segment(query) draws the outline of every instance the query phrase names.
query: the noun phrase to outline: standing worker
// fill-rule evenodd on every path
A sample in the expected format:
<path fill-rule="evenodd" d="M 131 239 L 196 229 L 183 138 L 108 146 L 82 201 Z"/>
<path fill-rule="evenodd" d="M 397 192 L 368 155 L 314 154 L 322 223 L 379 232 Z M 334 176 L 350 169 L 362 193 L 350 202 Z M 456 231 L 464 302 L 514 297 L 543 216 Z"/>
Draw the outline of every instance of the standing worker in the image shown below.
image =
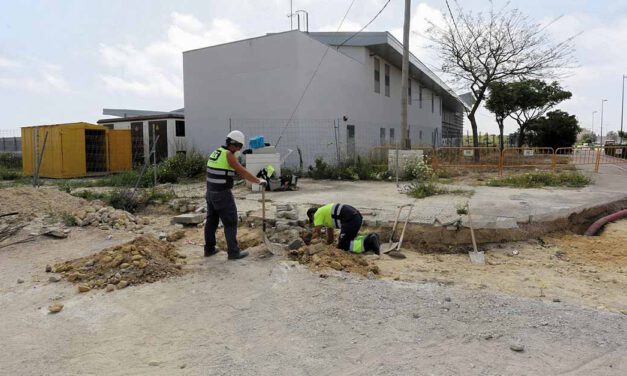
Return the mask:
<path fill-rule="evenodd" d="M 307 214 L 310 222 L 314 227 L 311 240 L 320 236 L 322 227 L 326 227 L 327 239 L 327 244 L 332 244 L 334 240 L 334 228 L 340 229 L 340 233 L 337 248 L 354 253 L 361 253 L 369 251 L 379 254 L 380 244 L 378 235 L 374 233 L 363 236 L 357 235 L 360 229 L 363 221 L 361 213 L 355 208 L 347 204 L 331 203 L 321 207 L 308 209 Z"/>
<path fill-rule="evenodd" d="M 207 163 L 207 189 L 206 193 L 207 211 L 204 233 L 205 239 L 204 256 L 208 257 L 217 254 L 215 233 L 220 219 L 223 223 L 225 236 L 228 248 L 228 260 L 234 260 L 246 257 L 248 252 L 240 250 L 237 241 L 237 233 L 238 217 L 236 204 L 231 190 L 233 186 L 233 178 L 236 172 L 246 180 L 261 185 L 264 190 L 267 181 L 255 177 L 240 164 L 236 156 L 245 144 L 245 137 L 242 132 L 235 130 L 228 134 L 224 145 L 212 152 Z"/>

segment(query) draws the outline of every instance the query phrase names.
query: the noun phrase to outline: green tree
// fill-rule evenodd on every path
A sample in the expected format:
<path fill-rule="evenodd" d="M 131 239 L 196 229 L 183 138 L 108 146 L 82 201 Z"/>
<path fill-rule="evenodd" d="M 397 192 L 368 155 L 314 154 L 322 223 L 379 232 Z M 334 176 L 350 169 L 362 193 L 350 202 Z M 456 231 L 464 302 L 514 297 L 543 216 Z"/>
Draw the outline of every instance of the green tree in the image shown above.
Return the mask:
<path fill-rule="evenodd" d="M 549 147 L 556 148 L 573 146 L 577 140 L 577 136 L 581 129 L 575 116 L 571 115 L 564 111 L 558 110 L 547 112 L 546 116 L 542 116 L 534 120 L 528 125 L 530 146 L 539 147 Z"/>
<path fill-rule="evenodd" d="M 522 146 L 525 141 L 525 134 L 531 123 L 540 118 L 549 110 L 559 103 L 572 97 L 572 93 L 562 89 L 558 82 L 553 82 L 550 84 L 540 80 L 535 79 L 531 80 L 525 80 L 509 83 L 509 94 L 508 98 L 514 102 L 516 108 L 509 116 L 515 120 L 519 127 L 518 147 Z"/>
<path fill-rule="evenodd" d="M 626 140 L 627 138 L 627 132 L 625 131 L 618 131 L 618 137 L 619 137 L 621 141 L 620 141 L 622 145 L 623 140 Z"/>
<path fill-rule="evenodd" d="M 513 96 L 514 94 L 511 89 L 511 85 L 500 81 L 489 84 L 489 96 L 486 101 L 485 107 L 494 114 L 497 123 L 499 127 L 499 142 L 501 151 L 504 147 L 504 141 L 503 137 L 504 127 L 504 120 L 512 114 L 517 109 L 516 106 L 517 101 Z"/>

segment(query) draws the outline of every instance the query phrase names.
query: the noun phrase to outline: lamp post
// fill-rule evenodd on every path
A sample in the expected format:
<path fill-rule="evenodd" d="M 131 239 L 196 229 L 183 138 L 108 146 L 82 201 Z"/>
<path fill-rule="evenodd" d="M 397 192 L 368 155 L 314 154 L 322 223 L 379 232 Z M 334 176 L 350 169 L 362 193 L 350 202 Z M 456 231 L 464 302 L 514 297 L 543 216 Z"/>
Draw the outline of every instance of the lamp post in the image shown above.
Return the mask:
<path fill-rule="evenodd" d="M 607 102 L 607 99 L 602 99 L 601 104 L 601 126 L 600 124 L 601 132 L 600 136 L 601 138 L 600 144 L 602 148 L 603 146 L 603 124 L 604 102 Z"/>
<path fill-rule="evenodd" d="M 624 103 L 625 83 L 625 78 L 627 78 L 627 75 L 623 75 L 622 78 L 622 90 L 621 109 L 621 126 L 620 128 L 621 132 L 623 131 Z"/>
<path fill-rule="evenodd" d="M 592 114 L 592 123 L 591 128 L 592 136 L 594 136 L 594 122 L 595 114 L 599 112 L 597 111 L 593 111 Z M 597 141 L 595 140 L 597 139 L 593 140 L 592 145 L 593 146 L 595 141 Z"/>

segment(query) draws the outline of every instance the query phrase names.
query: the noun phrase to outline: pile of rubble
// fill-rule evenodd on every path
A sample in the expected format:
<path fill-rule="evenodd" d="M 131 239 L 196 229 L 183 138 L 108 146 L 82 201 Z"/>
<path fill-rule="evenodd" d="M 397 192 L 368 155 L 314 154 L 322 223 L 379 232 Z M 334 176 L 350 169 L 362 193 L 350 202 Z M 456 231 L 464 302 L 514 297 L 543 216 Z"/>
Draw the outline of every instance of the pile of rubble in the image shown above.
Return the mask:
<path fill-rule="evenodd" d="M 287 245 L 290 250 L 296 250 L 306 245 L 302 238 L 307 236 L 311 232 L 307 227 L 307 221 L 298 220 L 298 211 L 296 206 L 289 204 L 277 204 L 275 214 L 276 220 L 275 227 L 269 232 L 270 236 L 269 238 L 271 242 Z"/>
<path fill-rule="evenodd" d="M 379 267 L 373 262 L 380 257 L 375 255 L 370 256 L 360 255 L 356 255 L 336 248 L 335 245 L 328 245 L 320 241 L 320 242 L 294 250 L 289 251 L 288 256 L 291 259 L 308 266 L 314 270 L 334 269 L 335 270 L 358 274 L 371 278 L 375 278 L 379 273 Z"/>
<path fill-rule="evenodd" d="M 97 200 L 73 213 L 74 221 L 78 227 L 91 226 L 98 227 L 103 230 L 118 229 L 122 229 L 130 231 L 139 231 L 143 229 L 143 226 L 150 224 L 151 220 L 146 217 L 135 216 L 126 211 L 113 208 L 114 207 L 106 206 L 101 202 Z"/>
<path fill-rule="evenodd" d="M 173 244 L 159 240 L 152 236 L 141 236 L 130 242 L 109 248 L 93 255 L 60 263 L 46 268 L 47 272 L 61 273 L 68 281 L 79 284 L 78 288 L 79 292 L 86 292 L 92 289 L 101 289 L 105 288 L 110 291 L 144 283 L 151 283 L 167 277 L 180 275 L 182 264 L 185 264 L 185 255 L 179 254 Z M 55 282 L 60 280 L 60 276 L 51 276 L 50 281 Z"/>
<path fill-rule="evenodd" d="M 199 211 L 200 213 L 202 205 L 195 204 L 186 198 L 182 198 L 178 199 L 174 199 L 169 202 L 169 208 L 175 212 L 181 213 L 181 214 Z"/>

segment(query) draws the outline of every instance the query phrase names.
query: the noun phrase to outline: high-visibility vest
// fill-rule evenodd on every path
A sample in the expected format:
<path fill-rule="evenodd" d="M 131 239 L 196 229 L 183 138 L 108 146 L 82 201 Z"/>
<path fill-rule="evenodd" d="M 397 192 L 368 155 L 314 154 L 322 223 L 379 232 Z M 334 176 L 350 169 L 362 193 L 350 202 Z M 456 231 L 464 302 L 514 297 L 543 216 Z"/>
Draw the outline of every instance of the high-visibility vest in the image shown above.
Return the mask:
<path fill-rule="evenodd" d="M 349 251 L 356 254 L 361 254 L 364 250 L 364 241 L 366 237 L 367 236 L 359 235 L 353 240 L 350 243 Z"/>
<path fill-rule="evenodd" d="M 220 147 L 211 153 L 207 163 L 207 185 L 210 190 L 219 191 L 233 188 L 233 178 L 235 175 L 235 171 L 228 162 L 227 157 L 228 150 L 223 147 Z"/>
<path fill-rule="evenodd" d="M 340 229 L 341 227 L 341 222 L 340 215 L 342 208 L 345 205 L 341 204 L 331 203 L 318 208 L 314 216 L 314 226 L 323 226 L 327 228 L 332 228 L 334 227 Z"/>

